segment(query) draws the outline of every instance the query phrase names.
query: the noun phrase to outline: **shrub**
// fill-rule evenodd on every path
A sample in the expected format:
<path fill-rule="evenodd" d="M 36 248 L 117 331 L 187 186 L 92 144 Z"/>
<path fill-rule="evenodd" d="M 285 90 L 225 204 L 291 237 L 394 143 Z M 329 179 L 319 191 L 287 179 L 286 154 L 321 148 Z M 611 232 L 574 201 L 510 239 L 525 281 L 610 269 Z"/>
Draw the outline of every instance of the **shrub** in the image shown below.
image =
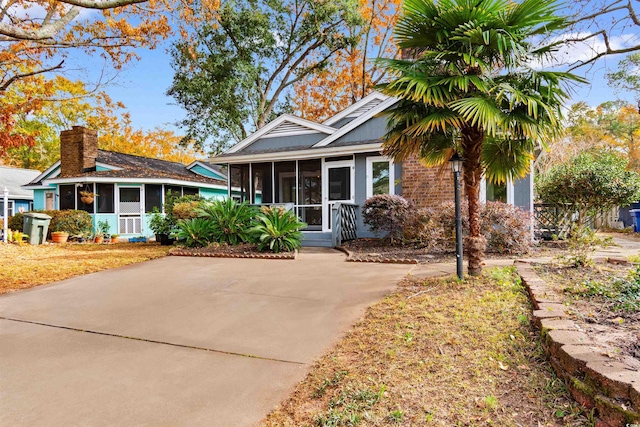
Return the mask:
<path fill-rule="evenodd" d="M 438 221 L 438 217 L 433 209 L 421 208 L 414 211 L 410 214 L 403 230 L 403 238 L 408 241 L 417 242 L 426 249 L 430 249 L 441 243 L 444 237 L 444 229 Z"/>
<path fill-rule="evenodd" d="M 172 213 L 176 219 L 190 219 L 198 217 L 198 210 L 202 205 L 202 201 L 193 200 L 191 201 L 185 201 L 174 203 Z"/>
<path fill-rule="evenodd" d="M 376 195 L 366 200 L 363 205 L 362 210 L 364 223 L 369 226 L 374 233 L 385 232 L 392 241 L 402 236 L 402 231 L 413 209 L 413 204 L 407 200 L 400 196 L 392 195 Z"/>
<path fill-rule="evenodd" d="M 487 252 L 506 254 L 520 254 L 529 252 L 533 244 L 531 229 L 531 215 L 519 208 L 502 202 L 487 202 L 480 207 L 481 230 L 487 241 Z M 442 239 L 440 243 L 446 249 L 453 250 L 455 242 L 455 204 L 451 202 L 445 202 L 436 209 L 434 222 L 442 227 Z M 463 234 L 467 235 L 469 231 L 468 212 L 468 204 L 464 200 L 461 204 Z"/>
<path fill-rule="evenodd" d="M 165 195 L 164 211 L 166 215 L 173 216 L 174 212 L 175 205 L 183 203 L 197 202 L 198 204 L 205 203 L 206 199 L 199 195 L 192 195 L 180 196 L 179 193 L 175 193 L 170 190 Z"/>
<path fill-rule="evenodd" d="M 85 236 L 91 234 L 93 226 L 91 215 L 85 211 L 79 210 L 62 210 L 58 211 L 43 211 L 52 217 L 49 229 L 51 232 L 60 231 L 64 231 L 73 236 Z"/>
<path fill-rule="evenodd" d="M 307 226 L 306 223 L 299 221 L 298 217 L 292 212 L 277 208 L 263 208 L 258 215 L 254 226 L 248 231 L 255 236 L 258 243 L 258 249 L 261 251 L 268 249 L 276 253 L 283 251 L 290 252 L 301 247 L 301 243 L 303 236 L 299 230 Z"/>
<path fill-rule="evenodd" d="M 176 220 L 172 216 L 168 215 L 164 215 L 156 208 L 154 208 L 150 217 L 149 222 L 149 226 L 155 235 L 162 234 L 167 235 L 171 234 L 176 225 Z"/>
<path fill-rule="evenodd" d="M 487 240 L 487 251 L 502 254 L 520 254 L 529 252 L 532 245 L 532 218 L 530 213 L 525 211 L 518 207 L 509 204 L 498 202 L 486 202 L 480 214 L 483 232 Z"/>
<path fill-rule="evenodd" d="M 8 218 L 8 229 L 22 231 L 23 229 L 23 225 L 24 217 L 22 213 L 16 213 L 16 214 Z"/>
<path fill-rule="evenodd" d="M 175 237 L 188 247 L 203 247 L 208 245 L 213 242 L 214 223 L 211 219 L 201 218 L 193 218 L 189 219 L 178 220 L 176 231 L 173 232 L 172 236 Z"/>
<path fill-rule="evenodd" d="M 627 170 L 628 159 L 616 153 L 608 152 L 583 152 L 568 161 L 552 168 L 544 174 L 536 177 L 536 193 L 543 202 L 560 206 L 569 205 L 578 213 L 575 226 L 579 228 L 586 224 L 587 219 L 608 211 L 617 206 L 626 206 L 640 199 L 640 175 L 636 172 Z"/>
<path fill-rule="evenodd" d="M 245 202 L 239 203 L 229 198 L 224 200 L 217 200 L 206 205 L 198 211 L 199 215 L 203 217 L 211 220 L 214 226 L 213 237 L 215 242 L 234 245 L 245 242 L 251 242 L 251 234 L 249 230 L 252 220 L 255 218 L 257 211 Z"/>
<path fill-rule="evenodd" d="M 44 213 L 52 217 L 49 227 L 49 232 L 63 231 L 68 233 L 72 236 L 86 236 L 91 234 L 93 229 L 93 222 L 90 214 L 82 210 L 35 210 L 34 212 Z M 24 214 L 18 213 L 9 218 L 8 227 L 14 230 L 23 231 Z"/>

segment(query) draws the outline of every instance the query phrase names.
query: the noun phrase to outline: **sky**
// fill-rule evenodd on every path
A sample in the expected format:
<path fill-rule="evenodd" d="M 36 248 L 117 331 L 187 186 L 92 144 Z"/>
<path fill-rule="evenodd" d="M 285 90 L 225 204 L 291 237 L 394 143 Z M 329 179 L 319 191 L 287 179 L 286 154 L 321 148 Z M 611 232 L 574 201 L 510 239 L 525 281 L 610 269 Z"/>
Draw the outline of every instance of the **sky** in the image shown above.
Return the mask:
<path fill-rule="evenodd" d="M 184 110 L 175 104 L 174 100 L 165 94 L 172 82 L 173 72 L 170 63 L 171 59 L 165 48 L 161 47 L 155 50 L 138 50 L 141 60 L 128 65 L 126 69 L 117 76 L 117 80 L 106 88 L 106 92 L 116 101 L 120 101 L 124 103 L 131 115 L 132 124 L 137 128 L 152 129 L 157 126 L 169 127 L 179 133 L 179 129 L 172 124 L 184 117 Z M 585 101 L 590 105 L 596 106 L 603 102 L 625 97 L 615 93 L 607 84 L 605 76 L 607 69 L 615 70 L 618 62 L 624 56 L 615 56 L 601 60 L 586 73 L 589 84 L 576 86 L 572 95 L 572 102 Z M 633 103 L 633 98 L 627 94 L 626 99 Z"/>
<path fill-rule="evenodd" d="M 166 51 L 172 41 L 167 40 L 155 50 L 143 49 L 136 50 L 141 60 L 129 63 L 104 90 L 109 94 L 114 101 L 121 101 L 127 108 L 134 127 L 149 130 L 159 126 L 174 130 L 178 134 L 182 133 L 175 123 L 186 116 L 184 110 L 176 104 L 173 99 L 165 94 L 172 82 L 173 73 L 170 54 Z M 605 74 L 616 69 L 619 60 L 623 59 L 624 55 L 605 57 L 592 66 L 577 70 L 576 74 L 586 77 L 590 83 L 574 87 L 570 103 L 584 101 L 593 106 L 619 98 L 635 103 L 632 94 L 616 94 L 607 84 Z M 595 42 L 562 49 L 557 55 L 567 64 L 575 60 L 588 58 L 596 50 L 604 49 L 602 43 Z M 89 67 L 89 73 L 97 76 L 103 64 L 99 58 L 87 58 L 82 54 L 76 58 L 71 58 L 71 67 Z M 638 34 L 626 34 L 622 31 L 610 40 L 614 47 L 623 46 L 627 40 L 636 41 Z M 535 68 L 548 68 L 548 64 L 538 64 Z"/>

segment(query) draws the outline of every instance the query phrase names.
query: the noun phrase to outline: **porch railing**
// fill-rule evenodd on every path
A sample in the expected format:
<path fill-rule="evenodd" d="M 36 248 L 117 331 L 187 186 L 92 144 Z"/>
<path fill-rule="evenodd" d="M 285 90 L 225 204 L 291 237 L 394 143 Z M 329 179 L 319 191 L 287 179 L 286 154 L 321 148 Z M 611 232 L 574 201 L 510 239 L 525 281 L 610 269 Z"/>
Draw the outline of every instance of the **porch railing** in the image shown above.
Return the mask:
<path fill-rule="evenodd" d="M 355 204 L 343 202 L 339 202 L 332 205 L 331 214 L 331 218 L 332 242 L 333 246 L 341 246 L 343 242 L 356 239 L 357 237 L 357 209 L 359 206 Z"/>

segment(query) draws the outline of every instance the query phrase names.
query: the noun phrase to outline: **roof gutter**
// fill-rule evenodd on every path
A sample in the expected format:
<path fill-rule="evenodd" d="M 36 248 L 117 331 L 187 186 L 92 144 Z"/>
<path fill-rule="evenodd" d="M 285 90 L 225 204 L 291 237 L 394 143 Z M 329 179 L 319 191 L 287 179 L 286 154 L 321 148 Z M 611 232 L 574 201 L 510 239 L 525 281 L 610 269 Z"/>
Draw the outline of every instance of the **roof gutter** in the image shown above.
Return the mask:
<path fill-rule="evenodd" d="M 277 152 L 250 154 L 232 156 L 230 155 L 210 158 L 208 161 L 212 163 L 242 163 L 264 161 L 279 161 L 305 159 L 324 157 L 335 155 L 335 156 L 380 151 L 382 148 L 382 143 L 373 143 L 371 144 L 352 145 L 339 147 L 332 147 L 300 150 L 285 152 Z"/>

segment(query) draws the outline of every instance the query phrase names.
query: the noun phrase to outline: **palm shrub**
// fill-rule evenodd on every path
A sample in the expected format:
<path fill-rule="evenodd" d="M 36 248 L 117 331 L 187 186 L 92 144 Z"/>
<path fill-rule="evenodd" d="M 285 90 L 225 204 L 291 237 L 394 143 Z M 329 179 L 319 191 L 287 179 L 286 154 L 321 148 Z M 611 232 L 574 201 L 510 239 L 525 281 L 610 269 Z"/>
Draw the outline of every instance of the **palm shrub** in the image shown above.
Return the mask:
<path fill-rule="evenodd" d="M 263 208 L 257 217 L 253 227 L 248 231 L 255 236 L 258 243 L 258 249 L 261 251 L 268 249 L 273 252 L 278 253 L 282 251 L 290 252 L 301 247 L 301 243 L 303 236 L 299 230 L 307 226 L 307 224 L 300 221 L 296 215 L 291 211 L 277 208 Z"/>
<path fill-rule="evenodd" d="M 497 183 L 527 174 L 535 149 L 558 134 L 561 127 L 561 107 L 567 98 L 566 83 L 584 81 L 570 73 L 535 70 L 531 65 L 554 51 L 557 46 L 538 44 L 539 37 L 566 26 L 567 21 L 556 14 L 562 5 L 554 0 L 404 0 L 402 13 L 394 30 L 394 37 L 399 47 L 413 58 L 379 60 L 394 79 L 381 88 L 387 94 L 401 99 L 389 112 L 389 130 L 384 139 L 385 153 L 400 161 L 415 154 L 431 165 L 442 165 L 456 152 L 462 155 L 464 192 L 468 200 L 469 234 L 464 245 L 468 250 L 468 270 L 471 275 L 480 275 L 486 242 L 481 229 L 479 189 L 483 175 L 492 182 Z"/>
<path fill-rule="evenodd" d="M 213 242 L 235 245 L 242 243 L 251 241 L 251 234 L 249 230 L 257 213 L 256 209 L 248 205 L 247 202 L 239 203 L 230 198 L 223 200 L 217 200 L 203 207 L 197 212 L 202 218 L 210 219 L 213 226 Z"/>
<path fill-rule="evenodd" d="M 177 224 L 176 229 L 172 234 L 172 236 L 178 239 L 183 244 L 188 247 L 204 247 L 214 242 L 214 233 L 215 227 L 213 222 L 211 219 L 203 218 L 193 218 L 189 219 L 179 220 Z"/>

